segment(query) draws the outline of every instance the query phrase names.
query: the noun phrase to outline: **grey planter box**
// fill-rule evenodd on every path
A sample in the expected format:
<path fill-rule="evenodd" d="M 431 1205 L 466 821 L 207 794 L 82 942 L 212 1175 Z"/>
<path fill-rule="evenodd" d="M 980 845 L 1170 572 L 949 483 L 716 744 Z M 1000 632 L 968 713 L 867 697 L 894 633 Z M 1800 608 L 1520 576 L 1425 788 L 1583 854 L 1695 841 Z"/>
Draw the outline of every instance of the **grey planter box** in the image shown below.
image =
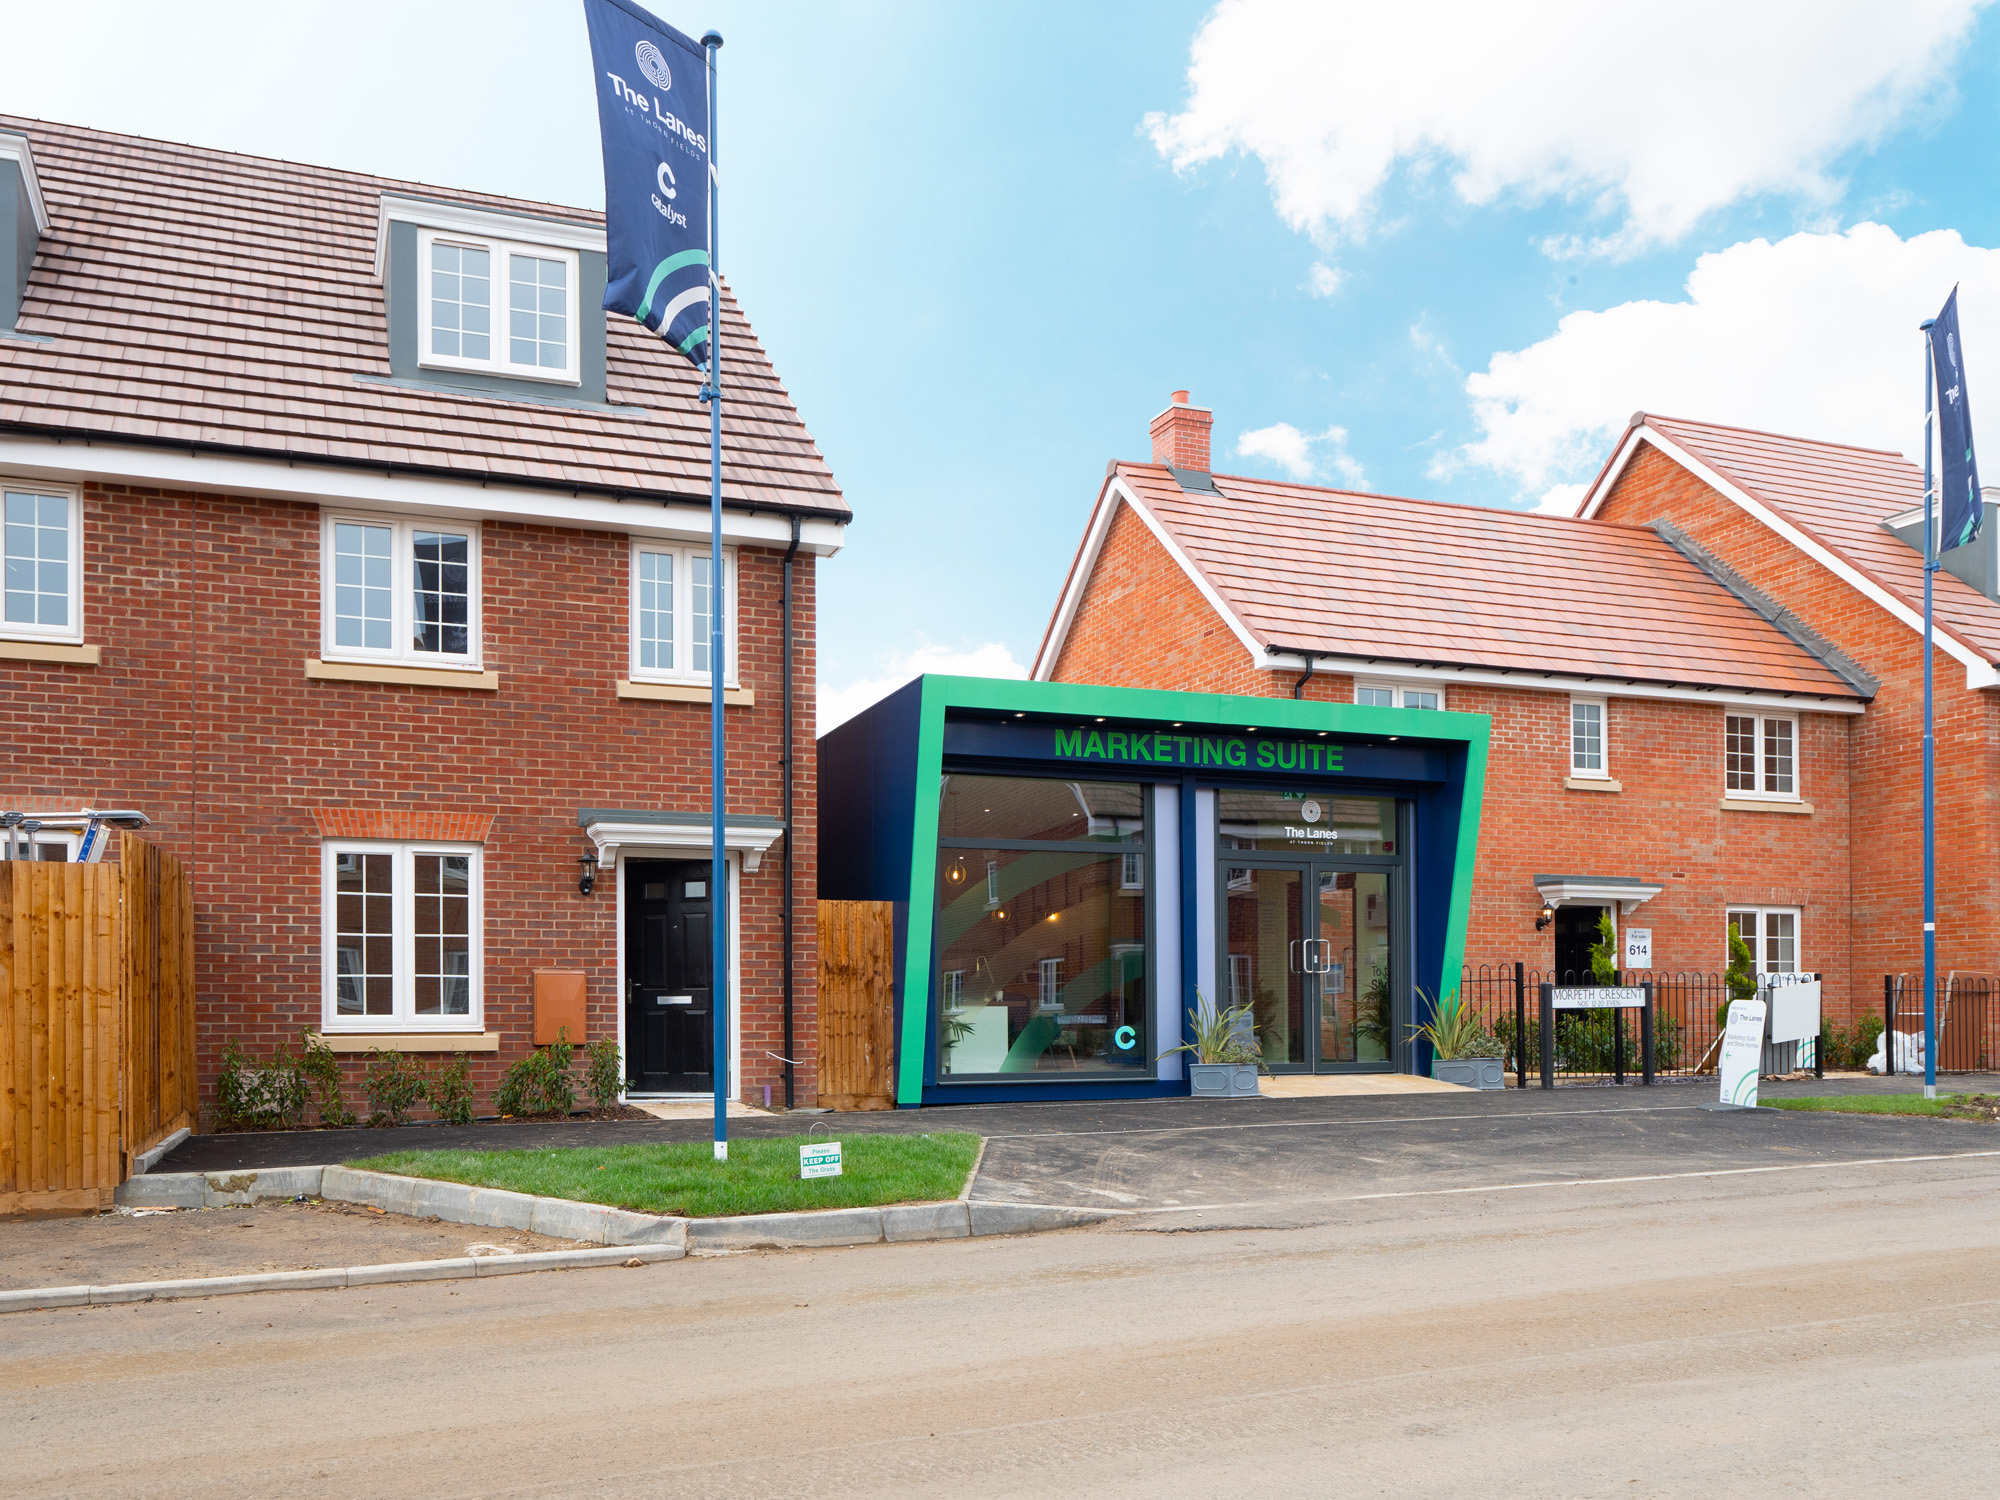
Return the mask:
<path fill-rule="evenodd" d="M 1435 1080 L 1483 1090 L 1503 1090 L 1505 1086 L 1505 1058 L 1493 1057 L 1444 1060 L 1433 1058 L 1432 1076 Z"/>
<path fill-rule="evenodd" d="M 1253 1063 L 1242 1064 L 1190 1063 L 1189 1068 L 1192 1097 L 1214 1098 L 1253 1097 L 1259 1094 L 1257 1065 Z"/>

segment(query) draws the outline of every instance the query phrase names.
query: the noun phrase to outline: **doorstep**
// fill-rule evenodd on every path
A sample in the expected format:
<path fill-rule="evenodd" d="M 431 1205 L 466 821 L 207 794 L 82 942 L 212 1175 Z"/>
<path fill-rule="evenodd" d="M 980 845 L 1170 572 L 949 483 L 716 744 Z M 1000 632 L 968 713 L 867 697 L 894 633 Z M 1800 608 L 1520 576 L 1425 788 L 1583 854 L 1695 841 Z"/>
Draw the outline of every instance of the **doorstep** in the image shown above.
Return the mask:
<path fill-rule="evenodd" d="M 1267 1076 L 1259 1080 L 1260 1091 L 1266 1096 L 1280 1098 L 1297 1098 L 1480 1092 L 1463 1086 L 1420 1076 L 1394 1073 L 1339 1075 L 1289 1075 Z"/>
<path fill-rule="evenodd" d="M 712 1119 L 714 1111 L 712 1097 L 646 1099 L 629 1097 L 625 1101 L 629 1107 L 637 1109 L 657 1119 L 670 1121 Z M 772 1113 L 733 1098 L 727 1102 L 727 1118 L 762 1117 Z"/>

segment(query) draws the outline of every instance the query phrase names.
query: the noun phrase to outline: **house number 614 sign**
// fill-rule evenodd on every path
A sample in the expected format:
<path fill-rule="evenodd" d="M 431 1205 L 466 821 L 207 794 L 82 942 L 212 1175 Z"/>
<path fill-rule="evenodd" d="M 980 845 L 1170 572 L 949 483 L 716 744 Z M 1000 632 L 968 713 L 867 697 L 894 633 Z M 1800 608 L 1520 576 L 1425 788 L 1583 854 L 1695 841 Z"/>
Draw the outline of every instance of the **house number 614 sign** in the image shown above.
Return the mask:
<path fill-rule="evenodd" d="M 1626 928 L 1624 934 L 1624 956 L 1623 969 L 1649 970 L 1652 966 L 1651 930 L 1647 928 Z"/>

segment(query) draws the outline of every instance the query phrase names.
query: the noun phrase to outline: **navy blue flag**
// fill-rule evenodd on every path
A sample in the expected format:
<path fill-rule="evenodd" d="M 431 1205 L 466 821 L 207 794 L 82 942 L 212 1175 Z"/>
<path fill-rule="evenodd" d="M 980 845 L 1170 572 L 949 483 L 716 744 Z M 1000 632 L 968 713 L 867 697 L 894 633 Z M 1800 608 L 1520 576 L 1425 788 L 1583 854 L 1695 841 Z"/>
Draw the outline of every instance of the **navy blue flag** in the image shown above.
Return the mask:
<path fill-rule="evenodd" d="M 598 86 L 605 183 L 607 246 L 606 310 L 626 313 L 659 334 L 697 365 L 705 364 L 709 350 L 709 203 L 710 135 L 705 52 L 698 44 L 627 0 L 583 0 Z"/>
<path fill-rule="evenodd" d="M 1940 554 L 1973 541 L 1979 533 L 1983 513 L 1982 500 L 1971 431 L 1955 287 L 1931 329 L 1931 345 L 1939 396 L 1938 417 L 1942 519 L 1938 549 Z"/>

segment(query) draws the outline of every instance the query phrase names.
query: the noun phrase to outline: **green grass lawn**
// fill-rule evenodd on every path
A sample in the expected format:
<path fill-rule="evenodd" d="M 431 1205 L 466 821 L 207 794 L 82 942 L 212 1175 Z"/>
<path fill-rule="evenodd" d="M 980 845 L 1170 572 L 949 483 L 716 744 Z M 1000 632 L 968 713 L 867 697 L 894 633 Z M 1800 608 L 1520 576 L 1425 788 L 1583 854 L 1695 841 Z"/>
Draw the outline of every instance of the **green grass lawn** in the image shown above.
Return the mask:
<path fill-rule="evenodd" d="M 843 1137 L 843 1175 L 803 1181 L 799 1176 L 800 1137 L 732 1140 L 727 1163 L 714 1161 L 712 1142 L 512 1151 L 445 1150 L 392 1152 L 346 1163 L 351 1167 L 603 1204 L 650 1213 L 704 1217 L 951 1199 L 959 1194 L 977 1156 L 981 1139 L 977 1134 L 936 1132 L 928 1134 L 860 1134 Z"/>
<path fill-rule="evenodd" d="M 1761 1097 L 1759 1103 L 1771 1107 L 1788 1110 L 1924 1116 L 1961 1119 L 1991 1120 L 1995 1118 L 1995 1102 L 1992 1097 L 1960 1094 L 1944 1095 L 1930 1101 L 1918 1094 Z"/>

